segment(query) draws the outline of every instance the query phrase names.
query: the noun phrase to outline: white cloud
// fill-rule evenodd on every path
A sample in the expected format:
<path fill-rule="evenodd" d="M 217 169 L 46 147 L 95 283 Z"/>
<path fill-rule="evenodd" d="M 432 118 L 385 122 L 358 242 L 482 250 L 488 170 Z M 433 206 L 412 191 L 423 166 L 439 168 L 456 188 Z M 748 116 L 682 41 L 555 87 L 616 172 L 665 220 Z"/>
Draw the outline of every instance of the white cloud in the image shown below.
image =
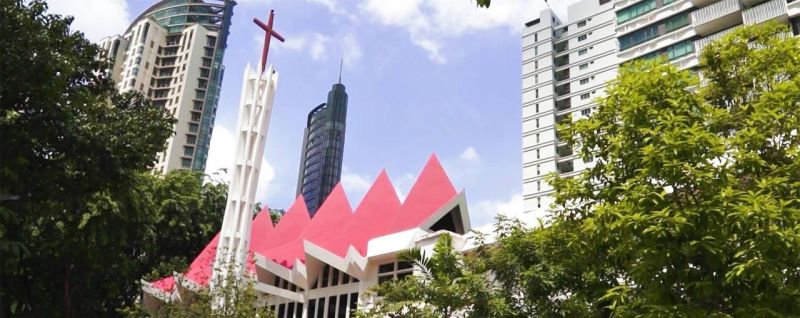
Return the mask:
<path fill-rule="evenodd" d="M 234 158 L 236 142 L 235 136 L 228 130 L 224 127 L 218 125 L 214 127 L 207 160 L 205 173 L 211 175 L 218 173 L 220 169 L 230 170 Z M 275 178 L 275 170 L 271 164 L 262 158 L 261 166 L 261 170 L 259 175 L 256 196 L 256 200 L 263 200 L 270 189 L 270 185 Z M 229 174 L 220 174 L 224 181 L 228 182 Z"/>
<path fill-rule="evenodd" d="M 470 146 L 469 146 L 460 154 L 459 158 L 462 160 L 470 162 L 474 162 L 479 160 L 479 156 L 477 152 L 474 147 Z"/>
<path fill-rule="evenodd" d="M 286 42 L 277 47 L 295 51 L 307 51 L 314 61 L 325 61 L 327 57 L 328 46 L 332 39 L 328 36 L 317 32 L 310 32 L 308 33 L 294 34 L 287 36 Z M 261 39 L 259 43 L 263 43 L 263 39 Z"/>
<path fill-rule="evenodd" d="M 345 166 L 344 165 L 341 180 L 342 185 L 347 195 L 349 201 L 353 207 L 357 206 L 372 184 L 371 179 L 369 176 L 358 174 L 352 171 Z"/>
<path fill-rule="evenodd" d="M 74 20 L 71 26 L 72 31 L 80 31 L 84 33 L 89 40 L 96 42 L 107 36 L 124 33 L 130 22 L 130 14 L 128 10 L 128 6 L 125 0 L 81 0 L 79 4 L 74 0 L 50 0 L 48 3 L 50 13 L 74 16 Z"/>
<path fill-rule="evenodd" d="M 307 0 L 307 2 L 313 3 L 321 5 L 325 7 L 332 13 L 346 18 L 353 22 L 357 21 L 357 17 L 351 13 L 344 9 L 344 4 L 340 3 L 336 0 Z"/>
<path fill-rule="evenodd" d="M 519 32 L 525 21 L 538 14 L 543 7 L 542 2 L 529 0 L 510 0 L 493 2 L 490 8 L 478 8 L 473 1 L 433 0 L 386 1 L 382 0 L 367 0 L 359 7 L 364 14 L 371 17 L 378 22 L 386 25 L 404 28 L 409 32 L 411 41 L 426 51 L 430 59 L 439 63 L 445 63 L 446 59 L 442 52 L 445 40 L 463 35 L 470 32 L 500 27 L 505 27 L 514 32 Z"/>
<path fill-rule="evenodd" d="M 513 193 L 509 199 L 505 200 L 486 200 L 478 202 L 478 203 L 470 208 L 471 212 L 471 216 L 470 217 L 473 227 L 477 227 L 492 223 L 498 214 L 502 214 L 506 216 L 519 218 L 525 220 L 525 216 L 523 214 L 523 198 L 521 193 Z"/>
<path fill-rule="evenodd" d="M 354 34 L 351 33 L 346 35 L 341 41 L 342 49 L 342 54 L 345 65 L 352 66 L 359 61 L 363 57 L 363 53 L 359 44 Z"/>
<path fill-rule="evenodd" d="M 363 56 L 363 52 L 355 34 L 349 33 L 339 38 L 316 32 L 308 32 L 306 33 L 294 34 L 287 36 L 286 42 L 276 48 L 281 49 L 286 49 L 294 51 L 299 51 L 308 53 L 312 60 L 319 62 L 327 61 L 329 57 L 337 57 L 341 56 L 344 60 L 345 66 L 351 67 L 357 63 Z M 263 38 L 254 37 L 254 41 L 257 43 L 259 48 L 263 45 Z"/>

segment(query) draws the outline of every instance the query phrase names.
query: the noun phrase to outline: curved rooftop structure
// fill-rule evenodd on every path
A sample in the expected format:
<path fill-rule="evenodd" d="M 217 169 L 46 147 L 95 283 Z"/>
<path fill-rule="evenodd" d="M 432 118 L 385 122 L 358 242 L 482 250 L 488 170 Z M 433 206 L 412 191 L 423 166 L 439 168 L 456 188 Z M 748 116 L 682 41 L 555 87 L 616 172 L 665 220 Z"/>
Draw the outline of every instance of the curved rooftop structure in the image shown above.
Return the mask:
<path fill-rule="evenodd" d="M 150 17 L 157 22 L 171 33 L 180 31 L 187 26 L 198 23 L 212 30 L 217 31 L 225 29 L 227 35 L 227 29 L 230 24 L 230 18 L 233 8 L 237 3 L 232 0 L 162 0 L 153 5 L 139 15 L 131 24 L 129 28 L 125 33 L 131 32 L 131 27 L 141 20 Z"/>

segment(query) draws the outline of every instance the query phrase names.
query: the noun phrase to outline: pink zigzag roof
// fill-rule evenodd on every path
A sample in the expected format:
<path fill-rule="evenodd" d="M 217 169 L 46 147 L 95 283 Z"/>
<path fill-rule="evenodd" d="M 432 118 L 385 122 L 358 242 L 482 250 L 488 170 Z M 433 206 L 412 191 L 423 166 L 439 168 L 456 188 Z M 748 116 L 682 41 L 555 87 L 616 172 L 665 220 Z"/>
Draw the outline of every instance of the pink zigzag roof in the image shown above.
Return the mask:
<path fill-rule="evenodd" d="M 457 193 L 435 154 L 428 159 L 402 205 L 386 172 L 382 169 L 354 213 L 340 183 L 335 187 L 313 219 L 309 218 L 307 209 L 303 198 L 299 195 L 274 229 L 266 206 L 254 221 L 251 236 L 251 245 L 248 269 L 253 270 L 252 253 L 258 253 L 288 268 L 292 268 L 295 260 L 305 261 L 303 241 L 307 240 L 343 258 L 351 245 L 361 254 L 366 255 L 368 241 L 377 237 L 410 229 L 420 225 L 443 205 L 450 201 Z M 218 233 L 192 263 L 185 276 L 200 285 L 206 286 L 211 276 L 218 238 Z M 168 292 L 174 290 L 174 279 L 167 277 L 153 283 L 153 286 Z"/>

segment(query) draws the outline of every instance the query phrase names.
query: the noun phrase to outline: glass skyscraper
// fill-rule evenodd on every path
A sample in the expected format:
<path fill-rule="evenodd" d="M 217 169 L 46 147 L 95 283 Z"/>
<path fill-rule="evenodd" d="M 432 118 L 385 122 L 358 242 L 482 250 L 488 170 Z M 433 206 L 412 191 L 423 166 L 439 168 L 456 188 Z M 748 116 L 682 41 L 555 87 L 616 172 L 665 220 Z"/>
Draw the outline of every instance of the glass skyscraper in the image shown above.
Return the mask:
<path fill-rule="evenodd" d="M 320 104 L 309 113 L 305 130 L 298 180 L 297 195 L 303 194 L 309 213 L 312 218 L 319 208 L 341 178 L 342 164 L 344 146 L 348 97 L 343 84 L 336 82 L 328 94 L 327 103 Z"/>

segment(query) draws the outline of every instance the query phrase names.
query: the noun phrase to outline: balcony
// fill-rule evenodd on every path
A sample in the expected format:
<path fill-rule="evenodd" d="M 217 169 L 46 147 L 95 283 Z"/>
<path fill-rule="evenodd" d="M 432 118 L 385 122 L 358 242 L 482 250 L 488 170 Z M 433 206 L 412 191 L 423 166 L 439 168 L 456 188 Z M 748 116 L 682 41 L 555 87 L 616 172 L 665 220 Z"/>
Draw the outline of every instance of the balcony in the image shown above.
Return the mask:
<path fill-rule="evenodd" d="M 555 103 L 556 111 L 558 112 L 570 109 L 571 107 L 571 98 L 565 98 L 567 99 L 557 100 Z"/>
<path fill-rule="evenodd" d="M 691 13 L 692 24 L 696 32 L 701 35 L 708 35 L 731 27 L 742 23 L 742 17 L 740 12 L 741 6 L 739 0 L 723 0 L 695 11 Z"/>
<path fill-rule="evenodd" d="M 799 13 L 800 15 L 800 0 L 787 0 L 787 12 L 789 16 L 794 16 L 796 17 Z M 796 20 L 795 23 L 797 23 Z"/>
<path fill-rule="evenodd" d="M 695 48 L 698 53 L 702 53 L 703 48 L 707 45 L 714 41 L 719 39 L 739 28 L 741 26 L 736 26 L 713 34 L 697 40 L 695 42 Z"/>
<path fill-rule="evenodd" d="M 557 148 L 557 152 L 559 157 L 561 158 L 568 157 L 573 155 L 573 150 L 571 146 L 567 145 L 562 145 Z"/>
<path fill-rule="evenodd" d="M 574 165 L 571 159 L 570 161 L 562 162 L 557 163 L 557 167 L 559 174 L 564 174 L 569 173 L 574 171 Z"/>
<path fill-rule="evenodd" d="M 743 19 L 744 23 L 749 25 L 758 24 L 775 19 L 784 22 L 788 20 L 786 0 L 772 0 L 746 10 L 743 13 Z"/>
<path fill-rule="evenodd" d="M 565 55 L 563 56 L 557 57 L 554 61 L 555 66 L 557 67 L 561 67 L 570 63 L 569 60 L 569 55 Z"/>
<path fill-rule="evenodd" d="M 556 82 L 565 80 L 570 78 L 570 71 L 569 69 L 565 69 L 560 71 L 555 72 L 554 76 L 556 81 Z"/>
<path fill-rule="evenodd" d="M 556 86 L 555 90 L 555 94 L 557 98 L 558 97 L 571 93 L 570 84 L 568 83 L 562 85 Z"/>
<path fill-rule="evenodd" d="M 568 41 L 563 41 L 565 42 L 558 43 L 554 45 L 554 50 L 556 54 L 563 52 L 569 49 Z"/>

